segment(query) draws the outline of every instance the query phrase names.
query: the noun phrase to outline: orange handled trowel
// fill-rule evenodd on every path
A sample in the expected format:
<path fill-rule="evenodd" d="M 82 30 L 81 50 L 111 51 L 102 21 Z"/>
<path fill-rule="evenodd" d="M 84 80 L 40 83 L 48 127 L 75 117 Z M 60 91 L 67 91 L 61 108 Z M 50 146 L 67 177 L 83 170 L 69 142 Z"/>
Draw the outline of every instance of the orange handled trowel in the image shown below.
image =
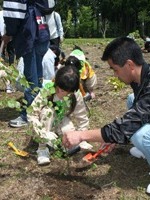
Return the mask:
<path fill-rule="evenodd" d="M 29 157 L 29 153 L 25 151 L 17 149 L 13 143 L 11 142 L 9 142 L 8 145 L 10 147 L 14 150 L 15 154 L 16 154 L 23 157 Z"/>
<path fill-rule="evenodd" d="M 102 153 L 107 153 L 108 152 L 111 145 L 112 144 L 107 144 L 109 145 L 104 145 L 95 153 L 89 153 L 82 158 L 82 160 L 90 163 L 95 161 Z"/>

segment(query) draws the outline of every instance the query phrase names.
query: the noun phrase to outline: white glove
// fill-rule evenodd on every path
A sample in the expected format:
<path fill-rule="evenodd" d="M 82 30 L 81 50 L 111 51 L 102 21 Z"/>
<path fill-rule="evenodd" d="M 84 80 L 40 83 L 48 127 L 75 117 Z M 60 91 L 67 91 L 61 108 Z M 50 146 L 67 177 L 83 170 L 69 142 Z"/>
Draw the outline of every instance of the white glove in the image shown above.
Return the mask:
<path fill-rule="evenodd" d="M 54 139 L 55 141 L 58 137 L 54 132 L 50 132 L 50 131 L 46 133 L 44 138 L 47 140 L 46 144 L 53 147 L 54 145 Z"/>
<path fill-rule="evenodd" d="M 93 146 L 85 141 L 82 141 L 79 145 L 81 149 L 86 150 L 90 150 L 94 147 Z"/>

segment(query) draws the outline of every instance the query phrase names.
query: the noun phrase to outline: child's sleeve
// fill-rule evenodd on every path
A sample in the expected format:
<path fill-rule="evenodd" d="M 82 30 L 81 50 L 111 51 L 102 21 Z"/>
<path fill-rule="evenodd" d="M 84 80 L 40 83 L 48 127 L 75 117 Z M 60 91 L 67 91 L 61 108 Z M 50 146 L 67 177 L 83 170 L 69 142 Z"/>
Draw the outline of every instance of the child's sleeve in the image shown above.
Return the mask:
<path fill-rule="evenodd" d="M 77 130 L 87 130 L 89 127 L 89 122 L 88 113 L 83 99 L 82 95 L 80 91 L 77 91 L 75 94 L 77 100 L 77 104 L 73 113 L 74 116 L 77 123 Z"/>

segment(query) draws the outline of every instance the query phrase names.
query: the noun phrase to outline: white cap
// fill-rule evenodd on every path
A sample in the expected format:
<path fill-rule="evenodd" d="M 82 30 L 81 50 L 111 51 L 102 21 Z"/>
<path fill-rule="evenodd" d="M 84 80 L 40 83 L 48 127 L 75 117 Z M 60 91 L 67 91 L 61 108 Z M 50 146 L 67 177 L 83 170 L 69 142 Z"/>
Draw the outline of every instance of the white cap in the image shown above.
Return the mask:
<path fill-rule="evenodd" d="M 80 60 L 81 61 L 85 61 L 86 60 L 85 57 L 84 53 L 80 50 L 76 49 L 74 50 L 70 53 L 70 56 L 74 56 Z"/>

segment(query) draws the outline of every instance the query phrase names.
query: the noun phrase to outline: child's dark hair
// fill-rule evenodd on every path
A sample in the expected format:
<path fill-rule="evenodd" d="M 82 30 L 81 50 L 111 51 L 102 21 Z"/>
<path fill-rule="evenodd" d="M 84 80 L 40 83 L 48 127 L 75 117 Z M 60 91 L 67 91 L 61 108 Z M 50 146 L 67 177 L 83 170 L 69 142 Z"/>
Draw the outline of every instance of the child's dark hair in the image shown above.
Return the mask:
<path fill-rule="evenodd" d="M 79 88 L 80 77 L 79 72 L 74 66 L 69 65 L 65 65 L 65 66 L 60 68 L 57 72 L 55 78 L 55 85 L 66 91 L 70 92 L 74 92 L 78 90 Z"/>
<path fill-rule="evenodd" d="M 55 56 L 56 54 L 54 66 L 57 66 L 59 63 L 60 61 L 60 57 L 59 59 L 61 51 L 60 48 L 55 45 L 50 45 L 49 48 L 54 52 Z"/>
<path fill-rule="evenodd" d="M 69 110 L 67 114 L 68 117 L 74 110 L 77 102 L 76 99 L 74 92 L 78 90 L 79 88 L 80 77 L 79 72 L 74 66 L 68 65 L 66 66 L 65 66 L 59 69 L 56 74 L 55 79 L 55 85 L 64 90 L 70 92 L 72 92 L 72 94 L 70 94 L 69 98 L 71 101 L 70 109 Z"/>
<path fill-rule="evenodd" d="M 70 65 L 76 67 L 77 70 L 80 71 L 82 67 L 80 60 L 74 56 L 69 56 L 66 61 L 65 64 L 65 66 Z"/>

